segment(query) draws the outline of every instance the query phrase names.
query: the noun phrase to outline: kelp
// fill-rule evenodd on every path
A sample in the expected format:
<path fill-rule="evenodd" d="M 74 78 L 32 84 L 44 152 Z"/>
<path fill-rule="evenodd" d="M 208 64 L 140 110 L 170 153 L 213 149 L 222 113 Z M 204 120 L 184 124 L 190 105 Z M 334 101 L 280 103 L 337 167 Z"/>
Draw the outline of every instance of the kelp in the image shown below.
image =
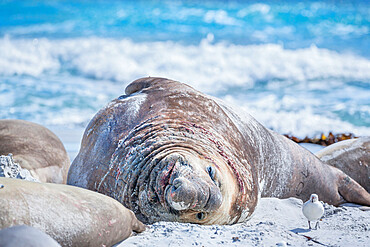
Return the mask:
<path fill-rule="evenodd" d="M 324 146 L 328 146 L 337 142 L 349 139 L 358 138 L 352 133 L 344 133 L 334 134 L 330 131 L 328 135 L 326 135 L 323 133 L 318 137 L 310 137 L 306 136 L 306 137 L 302 139 L 293 135 L 291 135 L 285 134 L 284 136 L 297 143 L 311 143 L 320 145 Z"/>

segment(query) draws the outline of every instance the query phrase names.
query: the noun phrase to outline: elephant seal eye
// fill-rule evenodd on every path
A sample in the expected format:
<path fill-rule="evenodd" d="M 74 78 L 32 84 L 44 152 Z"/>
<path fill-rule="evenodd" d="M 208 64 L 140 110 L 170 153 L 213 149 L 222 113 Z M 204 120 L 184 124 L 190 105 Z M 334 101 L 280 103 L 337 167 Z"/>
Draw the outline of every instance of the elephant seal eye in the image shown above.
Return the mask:
<path fill-rule="evenodd" d="M 198 220 L 203 220 L 204 219 L 206 214 L 202 212 L 199 212 L 199 214 L 198 212 L 196 216 Z"/>
<path fill-rule="evenodd" d="M 215 179 L 215 174 L 216 172 L 214 167 L 210 166 L 208 166 L 207 169 L 207 171 L 210 177 L 214 182 Z"/>

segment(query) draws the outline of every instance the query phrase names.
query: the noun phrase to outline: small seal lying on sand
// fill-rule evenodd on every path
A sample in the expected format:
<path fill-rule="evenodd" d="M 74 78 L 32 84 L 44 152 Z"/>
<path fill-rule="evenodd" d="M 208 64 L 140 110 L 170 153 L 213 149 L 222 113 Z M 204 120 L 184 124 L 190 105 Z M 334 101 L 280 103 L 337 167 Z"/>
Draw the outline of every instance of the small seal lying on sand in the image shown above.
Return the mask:
<path fill-rule="evenodd" d="M 112 198 L 105 196 L 95 192 L 71 186 L 58 184 L 29 182 L 24 180 L 7 178 L 0 178 L 0 182 L 3 186 L 0 190 L 0 229 L 23 224 L 35 227 L 49 235 L 63 246 L 110 246 L 119 242 L 129 237 L 133 231 L 137 232 L 141 232 L 145 230 L 145 226 L 139 221 L 135 217 L 134 213 Z"/>
<path fill-rule="evenodd" d="M 40 125 L 30 122 L 22 120 L 15 120 L 8 119 L 4 120 L 0 120 L 0 155 L 7 155 L 11 153 L 15 162 L 20 164 L 21 167 L 28 170 L 34 178 L 42 182 L 62 183 L 66 182 L 67 175 L 70 164 L 70 161 L 66 151 L 61 141 L 56 135 L 46 128 Z"/>
<path fill-rule="evenodd" d="M 32 247 L 61 247 L 58 243 L 48 235 L 41 231 L 33 227 L 28 226 L 24 225 L 15 226 L 0 230 L 0 247 L 19 247 L 23 246 Z"/>
<path fill-rule="evenodd" d="M 316 230 L 319 226 L 319 221 L 322 216 L 323 216 L 324 212 L 324 208 L 322 204 L 318 199 L 318 198 L 317 194 L 312 194 L 307 202 L 305 202 L 302 208 L 302 211 L 305 217 L 308 219 L 309 229 L 311 229 L 311 222 L 313 221 L 317 221 L 315 227 Z"/>
<path fill-rule="evenodd" d="M 318 191 L 321 198 L 328 203 L 337 205 L 347 201 L 366 205 L 370 205 L 370 195 L 359 185 L 340 170 L 322 163 L 316 156 L 288 139 L 264 127 L 248 114 L 237 112 L 219 100 L 201 93 L 182 83 L 162 78 L 142 78 L 131 83 L 126 89 L 126 94 L 114 100 L 96 114 L 85 131 L 79 153 L 70 168 L 67 183 L 97 191 L 115 198 L 134 211 L 138 218 L 146 223 L 163 220 L 170 221 L 190 222 L 202 224 L 231 224 L 244 221 L 253 213 L 260 195 L 281 198 L 295 197 L 306 199 L 314 192 Z"/>
<path fill-rule="evenodd" d="M 329 146 L 314 154 L 322 161 L 327 164 L 335 167 L 341 170 L 351 177 L 367 190 L 367 192 L 370 192 L 370 137 L 359 137 L 361 138 L 347 140 L 336 143 Z"/>

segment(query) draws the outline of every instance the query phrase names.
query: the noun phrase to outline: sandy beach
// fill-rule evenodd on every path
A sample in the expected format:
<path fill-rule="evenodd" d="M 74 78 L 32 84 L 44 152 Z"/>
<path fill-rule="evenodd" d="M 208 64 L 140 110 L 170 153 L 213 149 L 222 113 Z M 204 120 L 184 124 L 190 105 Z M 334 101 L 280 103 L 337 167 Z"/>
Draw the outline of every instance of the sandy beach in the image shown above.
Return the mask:
<path fill-rule="evenodd" d="M 251 220 L 245 223 L 232 225 L 217 225 L 205 226 L 193 224 L 185 224 L 174 222 L 159 222 L 148 226 L 148 230 L 143 233 L 135 235 L 124 241 L 117 246 L 121 247 L 126 246 L 155 246 L 159 247 L 170 246 L 287 246 L 368 246 L 370 239 L 370 211 L 363 211 L 356 207 L 352 206 L 336 207 L 325 204 L 325 213 L 318 230 L 309 230 L 307 222 L 301 211 L 302 201 L 295 198 L 284 199 L 270 198 L 262 198 Z"/>

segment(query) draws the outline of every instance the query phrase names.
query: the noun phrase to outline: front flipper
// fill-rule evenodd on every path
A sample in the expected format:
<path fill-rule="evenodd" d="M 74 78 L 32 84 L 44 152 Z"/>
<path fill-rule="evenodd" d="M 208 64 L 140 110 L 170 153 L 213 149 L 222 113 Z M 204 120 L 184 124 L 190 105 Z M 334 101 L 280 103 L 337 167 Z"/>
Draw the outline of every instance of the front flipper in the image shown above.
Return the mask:
<path fill-rule="evenodd" d="M 337 180 L 338 192 L 339 193 L 341 197 L 343 197 L 346 202 L 350 202 L 358 204 L 370 206 L 370 195 L 363 187 L 350 177 L 346 174 L 340 170 L 334 167 L 330 167 L 333 171 L 333 173 L 337 176 Z"/>

